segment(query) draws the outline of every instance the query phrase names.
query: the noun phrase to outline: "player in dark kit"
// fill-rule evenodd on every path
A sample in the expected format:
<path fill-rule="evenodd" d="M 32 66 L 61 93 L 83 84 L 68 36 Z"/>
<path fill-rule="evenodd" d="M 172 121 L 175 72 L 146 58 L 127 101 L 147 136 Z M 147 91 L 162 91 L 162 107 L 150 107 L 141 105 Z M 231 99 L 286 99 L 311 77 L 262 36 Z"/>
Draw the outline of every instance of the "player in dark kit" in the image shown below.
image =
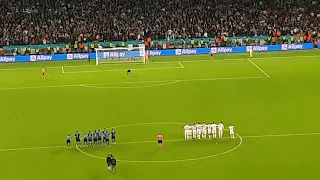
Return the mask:
<path fill-rule="evenodd" d="M 101 147 L 102 143 L 102 134 L 100 130 L 99 129 L 97 133 L 98 135 L 98 145 L 100 145 Z"/>
<path fill-rule="evenodd" d="M 131 70 L 129 68 L 127 71 L 127 77 L 131 77 Z"/>
<path fill-rule="evenodd" d="M 67 148 L 71 148 L 71 135 L 70 137 L 69 133 L 66 140 Z"/>
<path fill-rule="evenodd" d="M 83 140 L 83 144 L 84 146 L 88 146 L 88 138 L 86 134 L 84 134 Z"/>
<path fill-rule="evenodd" d="M 116 143 L 116 132 L 113 128 L 111 132 L 112 142 L 115 143 Z"/>
<path fill-rule="evenodd" d="M 108 172 L 111 173 L 111 160 L 112 154 L 109 154 L 106 159 L 107 166 L 108 168 Z"/>
<path fill-rule="evenodd" d="M 96 146 L 97 146 L 98 134 L 96 130 L 95 131 L 93 134 L 93 141 L 94 141 L 93 145 Z"/>
<path fill-rule="evenodd" d="M 108 147 L 110 144 L 109 135 L 110 137 L 110 135 L 107 130 L 106 132 L 105 130 L 104 134 L 104 138 L 103 136 L 104 140 L 104 142 Z"/>
<path fill-rule="evenodd" d="M 80 134 L 77 130 L 75 134 L 76 145 L 81 147 L 80 136 Z"/>
<path fill-rule="evenodd" d="M 107 132 L 105 128 L 102 132 L 103 138 L 103 144 L 107 143 L 106 142 L 106 141 L 105 137 Z"/>
<path fill-rule="evenodd" d="M 91 132 L 89 130 L 88 135 L 88 140 L 89 144 L 87 145 L 92 146 L 92 137 L 93 139 L 92 135 L 93 136 Z"/>
<path fill-rule="evenodd" d="M 111 173 L 115 172 L 116 173 L 117 173 L 116 166 L 117 162 L 115 158 L 114 157 L 113 155 L 111 158 Z"/>

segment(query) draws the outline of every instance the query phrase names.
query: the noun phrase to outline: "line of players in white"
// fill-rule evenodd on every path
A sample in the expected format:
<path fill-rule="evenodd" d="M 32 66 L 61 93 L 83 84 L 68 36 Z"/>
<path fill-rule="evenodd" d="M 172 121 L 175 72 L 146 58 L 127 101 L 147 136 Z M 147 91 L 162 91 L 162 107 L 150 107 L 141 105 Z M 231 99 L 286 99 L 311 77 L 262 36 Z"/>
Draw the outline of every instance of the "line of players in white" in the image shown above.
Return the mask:
<path fill-rule="evenodd" d="M 186 124 L 184 127 L 184 133 L 185 139 L 198 139 L 213 138 L 217 138 L 217 131 L 218 133 L 218 138 L 222 138 L 223 137 L 224 127 L 223 123 L 215 124 L 214 122 L 211 124 L 204 124 L 206 123 L 200 124 L 201 123 L 190 125 L 192 124 Z M 228 128 L 229 128 L 230 137 L 233 139 L 235 138 L 234 127 L 234 126 L 230 124 Z"/>

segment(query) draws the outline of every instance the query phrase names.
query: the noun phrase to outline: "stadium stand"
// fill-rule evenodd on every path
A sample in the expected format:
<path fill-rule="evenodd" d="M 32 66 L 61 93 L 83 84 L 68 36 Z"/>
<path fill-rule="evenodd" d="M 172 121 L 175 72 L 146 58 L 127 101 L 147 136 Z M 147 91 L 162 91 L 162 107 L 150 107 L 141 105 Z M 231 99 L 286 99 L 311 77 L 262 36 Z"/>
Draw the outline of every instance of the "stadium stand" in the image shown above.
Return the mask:
<path fill-rule="evenodd" d="M 219 37 L 224 33 L 227 37 L 238 36 L 250 36 L 269 35 L 275 33 L 283 35 L 290 35 L 306 33 L 317 37 L 320 30 L 320 3 L 315 0 L 276 0 L 272 1 L 268 0 L 154 0 L 137 0 L 133 1 L 123 0 L 114 1 L 110 0 L 30 0 L 22 1 L 1 0 L 0 5 L 0 46 L 66 43 L 70 42 L 115 41 L 142 40 L 148 37 L 155 39 L 174 39 L 214 37 Z"/>

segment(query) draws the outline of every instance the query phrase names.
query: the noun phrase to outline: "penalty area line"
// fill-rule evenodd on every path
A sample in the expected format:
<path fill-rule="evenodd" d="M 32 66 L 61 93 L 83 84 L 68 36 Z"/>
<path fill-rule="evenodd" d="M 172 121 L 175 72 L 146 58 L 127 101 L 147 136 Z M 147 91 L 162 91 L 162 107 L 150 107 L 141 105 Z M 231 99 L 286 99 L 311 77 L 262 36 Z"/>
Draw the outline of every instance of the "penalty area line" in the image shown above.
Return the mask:
<path fill-rule="evenodd" d="M 254 63 L 249 59 L 246 59 L 259 70 L 265 75 L 269 78 L 270 76 L 257 65 Z"/>
<path fill-rule="evenodd" d="M 185 68 L 184 67 L 180 61 L 178 61 L 178 62 L 181 67 L 181 68 Z"/>

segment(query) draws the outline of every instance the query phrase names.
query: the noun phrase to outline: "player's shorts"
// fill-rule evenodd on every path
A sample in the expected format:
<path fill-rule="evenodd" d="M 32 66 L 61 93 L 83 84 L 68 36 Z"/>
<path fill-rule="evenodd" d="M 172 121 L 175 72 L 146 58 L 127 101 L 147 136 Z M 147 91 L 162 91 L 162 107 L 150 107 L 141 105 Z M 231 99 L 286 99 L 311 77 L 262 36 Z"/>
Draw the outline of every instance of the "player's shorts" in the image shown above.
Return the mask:
<path fill-rule="evenodd" d="M 211 58 L 213 55 L 214 54 L 210 54 Z"/>
<path fill-rule="evenodd" d="M 66 141 L 68 145 L 70 143 L 72 142 L 69 140 Z"/>
<path fill-rule="evenodd" d="M 112 136 L 113 141 L 115 138 L 115 136 Z"/>
<path fill-rule="evenodd" d="M 130 73 L 131 71 L 132 70 L 127 70 L 127 73 Z"/>
<path fill-rule="evenodd" d="M 87 139 L 84 139 L 84 142 L 87 142 Z"/>
<path fill-rule="evenodd" d="M 45 75 L 45 73 L 42 73 L 42 75 Z"/>
<path fill-rule="evenodd" d="M 90 142 L 92 142 L 92 139 L 90 138 L 87 140 Z"/>
<path fill-rule="evenodd" d="M 101 141 L 102 139 L 103 138 L 99 137 L 98 140 Z"/>
<path fill-rule="evenodd" d="M 76 138 L 76 142 L 80 142 L 80 138 Z"/>
<path fill-rule="evenodd" d="M 94 142 L 98 141 L 97 140 L 97 138 L 94 138 Z"/>
<path fill-rule="evenodd" d="M 162 144 L 162 140 L 158 140 L 158 144 Z"/>

